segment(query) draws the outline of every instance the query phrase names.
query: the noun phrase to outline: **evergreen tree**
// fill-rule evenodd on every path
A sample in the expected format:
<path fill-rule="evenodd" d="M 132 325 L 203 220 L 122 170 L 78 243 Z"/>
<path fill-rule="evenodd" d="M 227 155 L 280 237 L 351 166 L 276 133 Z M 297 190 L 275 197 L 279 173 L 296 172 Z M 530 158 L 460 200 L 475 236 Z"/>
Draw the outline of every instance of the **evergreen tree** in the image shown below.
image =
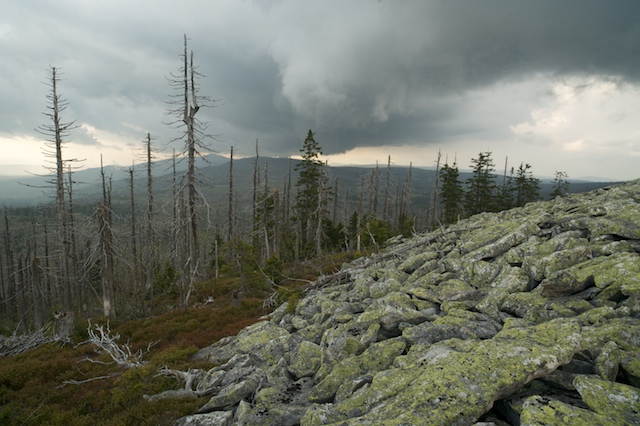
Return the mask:
<path fill-rule="evenodd" d="M 555 198 L 559 196 L 564 197 L 568 193 L 570 182 L 566 179 L 568 179 L 568 173 L 561 171 L 556 171 L 555 176 L 552 194 L 551 193 L 551 198 Z"/>
<path fill-rule="evenodd" d="M 459 180 L 459 172 L 457 164 L 454 162 L 452 166 L 445 164 L 440 171 L 441 185 L 440 194 L 440 200 L 442 208 L 442 220 L 448 224 L 456 222 L 458 218 L 462 213 L 462 204 L 464 192 L 463 189 L 462 184 Z"/>
<path fill-rule="evenodd" d="M 322 218 L 325 214 L 325 206 L 328 200 L 328 193 L 323 193 L 328 189 L 326 184 L 327 178 L 323 169 L 323 162 L 318 158 L 322 153 L 321 148 L 315 139 L 313 133 L 310 129 L 301 149 L 302 159 L 295 169 L 299 172 L 296 184 L 297 190 L 295 198 L 296 203 L 295 207 L 297 220 L 299 225 L 301 239 L 300 244 L 303 253 L 312 250 L 315 246 L 317 235 L 317 224 L 322 222 Z"/>
<path fill-rule="evenodd" d="M 500 188 L 497 201 L 501 210 L 506 210 L 510 209 L 514 207 L 514 185 L 515 179 L 514 177 L 515 169 L 511 167 L 509 176 L 506 175 L 506 170 L 503 178 L 503 182 Z"/>
<path fill-rule="evenodd" d="M 540 180 L 534 177 L 533 177 L 530 164 L 525 164 L 521 163 L 516 173 L 516 176 L 514 182 L 514 198 L 516 207 L 524 206 L 526 203 L 538 200 L 540 198 L 539 187 Z"/>
<path fill-rule="evenodd" d="M 494 170 L 494 165 L 491 156 L 491 152 L 480 152 L 477 158 L 471 159 L 473 175 L 467 182 L 467 188 L 465 196 L 465 205 L 467 213 L 471 215 L 486 211 L 493 211 L 497 210 L 496 196 L 494 194 L 496 188 Z"/>

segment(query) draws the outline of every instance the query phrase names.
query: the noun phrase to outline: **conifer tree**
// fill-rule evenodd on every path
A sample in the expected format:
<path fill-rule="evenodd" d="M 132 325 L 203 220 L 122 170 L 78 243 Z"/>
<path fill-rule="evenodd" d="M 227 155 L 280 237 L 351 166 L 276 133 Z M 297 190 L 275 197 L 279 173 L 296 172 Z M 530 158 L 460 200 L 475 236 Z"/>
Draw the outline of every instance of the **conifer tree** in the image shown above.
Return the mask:
<path fill-rule="evenodd" d="M 317 244 L 314 244 L 313 238 L 317 230 L 318 215 L 324 215 L 324 204 L 328 197 L 320 195 L 320 191 L 326 189 L 326 176 L 323 172 L 323 162 L 318 158 L 322 153 L 321 148 L 315 139 L 313 133 L 310 129 L 301 149 L 302 159 L 295 169 L 298 171 L 298 179 L 296 183 L 297 191 L 295 199 L 296 203 L 295 207 L 297 220 L 299 225 L 301 241 L 300 245 L 304 252 L 314 248 Z"/>
<path fill-rule="evenodd" d="M 516 173 L 514 184 L 514 198 L 516 207 L 524 206 L 526 203 L 538 200 L 540 198 L 539 193 L 539 179 L 533 177 L 531 170 L 531 165 L 527 163 L 528 164 L 521 163 Z"/>
<path fill-rule="evenodd" d="M 440 172 L 441 183 L 440 196 L 440 200 L 442 208 L 442 218 L 444 222 L 448 224 L 456 222 L 462 213 L 462 206 L 464 191 L 461 183 L 459 179 L 459 170 L 457 165 L 455 162 L 450 166 L 447 162 L 442 168 Z"/>
<path fill-rule="evenodd" d="M 486 211 L 493 211 L 497 209 L 496 202 L 496 198 L 494 194 L 496 187 L 495 183 L 494 166 L 491 156 L 491 152 L 479 152 L 478 158 L 472 158 L 472 177 L 468 179 L 465 197 L 465 202 L 466 212 L 471 215 Z"/>
<path fill-rule="evenodd" d="M 570 183 L 567 179 L 568 179 L 568 173 L 561 171 L 556 171 L 555 176 L 552 194 L 551 193 L 551 198 L 559 197 L 563 197 L 567 195 L 569 189 Z"/>

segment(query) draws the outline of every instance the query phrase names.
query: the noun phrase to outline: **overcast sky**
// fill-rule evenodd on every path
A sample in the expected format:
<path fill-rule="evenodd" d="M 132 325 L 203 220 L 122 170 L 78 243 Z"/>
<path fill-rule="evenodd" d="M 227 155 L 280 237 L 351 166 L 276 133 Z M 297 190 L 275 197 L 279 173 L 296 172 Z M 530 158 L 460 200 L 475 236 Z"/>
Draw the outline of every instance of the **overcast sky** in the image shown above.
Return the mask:
<path fill-rule="evenodd" d="M 63 154 L 67 158 L 86 158 L 87 168 L 99 164 L 101 152 L 106 164 L 130 165 L 148 131 L 158 149 L 170 150 L 169 141 L 179 134 L 166 124 L 166 102 L 174 94 L 166 78 L 179 70 L 185 32 L 201 74 L 201 94 L 217 100 L 216 106 L 197 113 L 219 140 L 210 142 L 213 151 L 226 155 L 232 145 L 240 156 L 252 156 L 258 137 L 261 155 L 296 156 L 309 128 L 313 130 L 331 165 L 386 163 L 389 154 L 394 165 L 434 166 L 439 148 L 445 158 L 465 169 L 480 151 L 490 151 L 500 172 L 508 155 L 510 166 L 530 162 L 536 175 L 551 176 L 556 171 L 566 171 L 571 178 L 590 176 L 626 180 L 640 177 L 640 2 L 636 0 L 488 0 L 478 1 L 438 0 L 275 0 L 271 1 L 211 0 L 3 0 L 0 18 L 0 145 L 0 174 L 12 165 L 43 164 L 41 136 L 33 129 L 46 122 L 48 68 L 53 65 L 65 73 L 57 90 L 70 103 L 61 118 L 78 123 Z"/>

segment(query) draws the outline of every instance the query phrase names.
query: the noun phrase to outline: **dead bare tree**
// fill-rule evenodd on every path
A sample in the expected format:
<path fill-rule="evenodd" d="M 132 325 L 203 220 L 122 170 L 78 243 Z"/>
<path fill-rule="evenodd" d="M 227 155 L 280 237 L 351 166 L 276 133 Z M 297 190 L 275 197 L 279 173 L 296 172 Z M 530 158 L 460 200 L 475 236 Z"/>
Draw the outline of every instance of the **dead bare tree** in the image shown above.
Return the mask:
<path fill-rule="evenodd" d="M 57 87 L 60 80 L 60 75 L 56 67 L 51 67 L 49 79 L 47 85 L 50 89 L 50 93 L 46 96 L 49 102 L 47 108 L 48 112 L 42 113 L 51 120 L 50 124 L 41 125 L 36 130 L 47 137 L 45 144 L 45 154 L 53 165 L 46 168 L 55 173 L 55 196 L 58 226 L 58 280 L 64 308 L 71 309 L 72 301 L 72 284 L 70 278 L 69 254 L 70 252 L 69 241 L 67 237 L 67 220 L 65 202 L 64 174 L 65 162 L 74 160 L 64 160 L 62 153 L 63 145 L 71 130 L 77 127 L 74 121 L 68 122 L 63 122 L 60 115 L 68 106 L 68 101 L 60 96 Z"/>
<path fill-rule="evenodd" d="M 16 284 L 15 261 L 12 246 L 12 240 L 10 232 L 8 213 L 6 209 L 4 211 L 4 251 L 7 268 L 7 273 L 6 302 L 8 318 L 16 318 L 17 308 L 15 300 L 16 288 Z"/>
<path fill-rule="evenodd" d="M 73 184 L 74 184 L 72 167 L 69 164 L 67 168 L 68 182 L 67 188 L 68 202 L 68 229 L 70 245 L 70 251 L 69 255 L 71 260 L 70 275 L 72 281 L 77 288 L 76 288 L 74 293 L 78 299 L 77 306 L 81 308 L 86 307 L 86 300 L 87 298 L 85 286 L 80 282 L 80 269 L 78 251 L 78 247 L 76 231 L 73 198 Z"/>
<path fill-rule="evenodd" d="M 100 252 L 101 256 L 100 265 L 100 272 L 102 288 L 103 315 L 106 317 L 115 317 L 116 313 L 115 306 L 114 280 L 115 276 L 114 271 L 114 253 L 112 219 L 111 202 L 111 185 L 107 186 L 103 163 L 101 154 L 101 171 L 103 198 L 98 204 L 96 213 L 97 217 L 100 240 Z"/>
<path fill-rule="evenodd" d="M 439 172 L 441 156 L 441 152 L 439 149 L 438 153 L 436 163 L 435 179 L 434 186 L 432 190 L 431 199 L 430 205 L 428 210 L 427 227 L 428 229 L 432 229 L 435 227 L 437 215 L 438 194 L 439 182 Z"/>
<path fill-rule="evenodd" d="M 390 177 L 391 173 L 391 157 L 389 154 L 388 158 L 386 174 L 385 185 L 384 201 L 383 210 L 383 215 L 382 219 L 385 221 L 390 221 L 390 205 L 389 201 L 390 191 L 390 185 L 391 181 Z"/>
<path fill-rule="evenodd" d="M 133 294 L 138 294 L 138 285 L 137 285 L 139 274 L 138 270 L 139 262 L 137 244 L 137 227 L 135 209 L 134 177 L 134 165 L 128 169 L 129 176 L 130 202 L 131 242 L 131 268 L 132 274 L 131 285 L 133 289 Z"/>
<path fill-rule="evenodd" d="M 104 201 L 99 201 L 97 208 L 97 215 L 100 238 L 100 247 L 101 255 L 100 272 L 102 287 L 102 292 L 103 314 L 106 318 L 115 317 L 113 271 L 112 263 L 113 259 L 112 231 L 109 219 L 109 208 Z"/>
<path fill-rule="evenodd" d="M 231 146 L 230 151 L 229 179 L 229 193 L 228 216 L 228 236 L 227 238 L 229 242 L 233 241 L 235 236 L 234 217 L 234 206 L 233 201 L 234 197 L 233 188 L 233 146 Z"/>
<path fill-rule="evenodd" d="M 207 124 L 197 119 L 196 115 L 202 107 L 207 106 L 211 99 L 198 94 L 199 90 L 198 79 L 202 77 L 194 63 L 194 56 L 193 51 L 189 52 L 187 43 L 188 39 L 185 33 L 184 38 L 184 49 L 181 57 L 183 62 L 179 75 L 172 74 L 169 79 L 170 85 L 179 91 L 180 95 L 174 95 L 174 100 L 168 103 L 174 106 L 167 112 L 178 119 L 170 124 L 183 128 L 182 135 L 175 140 L 184 140 L 185 146 L 183 153 L 187 160 L 186 182 L 188 215 L 187 216 L 188 233 L 187 238 L 189 254 L 187 258 L 190 259 L 189 266 L 194 269 L 189 270 L 189 276 L 195 277 L 199 273 L 197 269 L 200 262 L 200 252 L 198 230 L 198 220 L 196 208 L 198 200 L 203 200 L 197 188 L 196 169 L 195 161 L 197 157 L 203 157 L 203 151 L 211 151 L 205 139 L 215 139 L 212 135 L 206 134 Z"/>
<path fill-rule="evenodd" d="M 339 196 L 339 178 L 336 176 L 334 183 L 333 202 L 334 200 L 333 208 L 333 212 L 332 221 L 334 225 L 334 227 L 337 223 L 338 200 Z"/>
<path fill-rule="evenodd" d="M 260 184 L 259 169 L 259 159 L 258 140 L 256 137 L 256 148 L 255 146 L 256 153 L 256 157 L 254 161 L 253 184 L 253 193 L 252 216 L 252 232 L 256 233 L 257 229 L 258 200 L 258 193 Z"/>
<path fill-rule="evenodd" d="M 151 137 L 150 133 L 147 133 L 146 144 L 147 183 L 147 206 L 145 214 L 146 230 L 146 280 L 145 289 L 150 298 L 153 298 L 154 289 L 153 286 L 153 274 L 155 267 L 155 243 L 153 223 L 153 214 L 154 202 L 153 195 L 152 160 L 154 157 L 152 152 Z"/>

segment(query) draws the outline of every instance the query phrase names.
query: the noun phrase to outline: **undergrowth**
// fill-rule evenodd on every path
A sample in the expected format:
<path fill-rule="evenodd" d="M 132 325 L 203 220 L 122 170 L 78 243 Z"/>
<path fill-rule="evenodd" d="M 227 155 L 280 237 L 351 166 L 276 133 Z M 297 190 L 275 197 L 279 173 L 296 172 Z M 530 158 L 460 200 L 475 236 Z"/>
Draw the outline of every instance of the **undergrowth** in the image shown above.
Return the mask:
<path fill-rule="evenodd" d="M 316 262 L 272 266 L 279 279 L 278 287 L 270 288 L 264 285 L 250 287 L 239 303 L 232 303 L 232 294 L 239 286 L 238 277 L 226 276 L 201 282 L 196 285 L 195 305 L 183 311 L 175 309 L 150 317 L 128 321 L 110 320 L 111 335 L 120 334 L 119 344 L 128 344 L 133 351 L 143 350 L 146 364 L 141 367 L 124 370 L 110 362 L 109 355 L 96 353 L 92 344 L 77 344 L 88 340 L 87 323 L 78 323 L 71 338 L 74 344 L 49 343 L 11 357 L 0 358 L 0 425 L 110 425 L 171 425 L 177 418 L 193 413 L 207 401 L 201 398 L 197 400 L 171 399 L 154 402 L 147 401 L 143 396 L 158 394 L 165 390 L 181 388 L 183 384 L 170 377 L 158 375 L 159 369 L 165 366 L 177 370 L 192 368 L 210 369 L 214 365 L 206 361 L 193 361 L 192 356 L 200 349 L 210 345 L 223 337 L 235 334 L 267 313 L 263 307 L 263 300 L 275 294 L 278 303 L 288 302 L 292 311 L 303 294 L 304 285 L 318 276 L 338 271 L 343 263 L 354 259 L 354 253 L 326 256 Z M 106 324 L 106 318 L 93 318 L 91 324 Z M 164 303 L 170 301 L 165 293 L 157 297 Z"/>

